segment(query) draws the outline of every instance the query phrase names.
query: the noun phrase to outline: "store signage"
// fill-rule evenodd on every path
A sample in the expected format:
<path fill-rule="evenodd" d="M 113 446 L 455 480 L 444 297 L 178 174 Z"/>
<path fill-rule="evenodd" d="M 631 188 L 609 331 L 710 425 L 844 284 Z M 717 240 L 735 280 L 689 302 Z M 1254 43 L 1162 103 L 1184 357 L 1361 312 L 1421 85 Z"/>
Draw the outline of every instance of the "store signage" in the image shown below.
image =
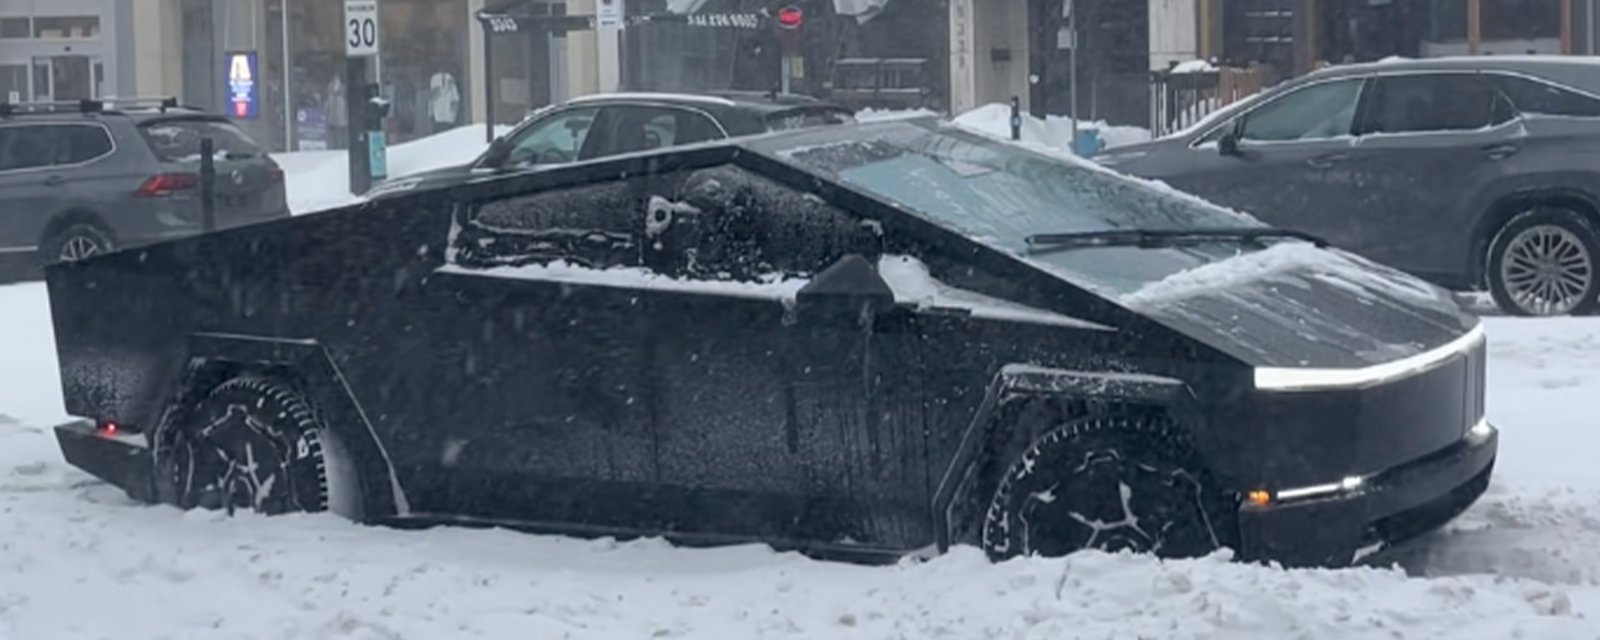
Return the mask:
<path fill-rule="evenodd" d="M 254 119 L 258 117 L 260 100 L 258 79 L 258 60 L 257 53 L 253 51 L 238 51 L 226 53 L 226 85 L 228 89 L 227 103 L 229 115 L 236 119 Z"/>
<path fill-rule="evenodd" d="M 743 14 L 691 14 L 687 16 L 687 24 L 696 27 L 707 27 L 757 29 L 762 26 L 763 18 L 760 14 L 750 13 Z"/>
<path fill-rule="evenodd" d="M 624 0 L 598 0 L 596 8 L 597 27 L 601 30 L 618 30 L 623 28 L 625 12 Z"/>

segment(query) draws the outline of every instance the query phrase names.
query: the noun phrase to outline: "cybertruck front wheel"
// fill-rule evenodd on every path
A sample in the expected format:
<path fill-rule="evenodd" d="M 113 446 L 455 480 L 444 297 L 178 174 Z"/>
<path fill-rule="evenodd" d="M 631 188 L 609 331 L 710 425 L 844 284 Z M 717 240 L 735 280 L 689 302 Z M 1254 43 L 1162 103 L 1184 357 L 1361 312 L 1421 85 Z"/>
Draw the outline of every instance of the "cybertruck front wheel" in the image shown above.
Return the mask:
<path fill-rule="evenodd" d="M 1158 421 L 1138 418 L 1098 417 L 1073 420 L 1042 435 L 1005 471 L 987 508 L 982 533 L 982 546 L 994 561 L 1019 556 L 1059 557 L 1084 549 L 1149 553 L 1162 557 L 1199 557 L 1228 544 L 1226 523 L 1230 512 L 1223 496 L 1215 491 L 1184 437 Z"/>
<path fill-rule="evenodd" d="M 173 493 L 165 500 L 185 509 L 247 510 L 266 515 L 326 511 L 337 502 L 353 502 L 339 497 L 354 488 L 339 480 L 349 474 L 329 472 L 329 433 L 309 404 L 295 389 L 273 378 L 247 375 L 225 381 L 206 394 L 179 420 L 157 436 L 156 469 L 170 484 L 163 483 Z"/>

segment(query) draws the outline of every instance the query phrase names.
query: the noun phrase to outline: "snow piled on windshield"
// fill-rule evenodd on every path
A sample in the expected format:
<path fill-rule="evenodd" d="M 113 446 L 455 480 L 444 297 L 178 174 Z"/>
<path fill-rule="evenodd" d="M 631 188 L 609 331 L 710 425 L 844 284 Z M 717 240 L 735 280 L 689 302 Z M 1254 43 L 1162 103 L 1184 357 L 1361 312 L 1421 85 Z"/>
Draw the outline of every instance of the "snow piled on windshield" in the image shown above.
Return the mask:
<path fill-rule="evenodd" d="M 912 305 L 920 309 L 937 308 L 968 310 L 975 318 L 1047 324 L 1085 329 L 1111 331 L 1109 327 L 975 292 L 950 286 L 933 277 L 926 265 L 914 257 L 902 255 L 887 255 L 880 258 L 877 271 L 893 291 L 898 303 Z"/>
<path fill-rule="evenodd" d="M 1448 293 L 1421 280 L 1398 272 L 1355 255 L 1298 241 L 1276 243 L 1267 249 L 1249 252 L 1173 274 L 1120 297 L 1122 304 L 1131 307 L 1151 307 L 1258 281 L 1282 279 L 1286 276 L 1302 280 L 1314 280 L 1348 292 L 1360 298 L 1367 298 L 1377 293 L 1430 306 L 1449 300 Z"/>

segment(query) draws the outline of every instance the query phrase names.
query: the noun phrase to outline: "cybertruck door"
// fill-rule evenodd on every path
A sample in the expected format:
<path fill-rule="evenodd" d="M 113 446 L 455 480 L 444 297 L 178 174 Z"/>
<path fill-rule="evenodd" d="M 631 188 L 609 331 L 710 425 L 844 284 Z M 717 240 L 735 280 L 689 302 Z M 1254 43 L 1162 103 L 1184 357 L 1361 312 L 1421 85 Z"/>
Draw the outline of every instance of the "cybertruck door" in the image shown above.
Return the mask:
<path fill-rule="evenodd" d="M 400 419 L 414 421 L 405 432 L 417 441 L 409 447 L 414 512 L 514 522 L 559 531 L 609 532 L 628 523 L 627 514 L 616 510 L 656 473 L 651 428 L 652 390 L 648 387 L 647 314 L 638 293 L 604 280 L 607 270 L 638 265 L 637 227 L 643 227 L 637 180 L 616 180 L 583 186 L 555 189 L 462 207 L 457 213 L 448 265 L 428 278 L 430 353 L 403 360 L 424 363 L 408 373 L 414 397 L 403 400 L 417 408 Z"/>
<path fill-rule="evenodd" d="M 878 232 L 845 212 L 778 183 L 739 168 L 721 167 L 687 175 L 679 192 L 655 200 L 647 262 L 675 284 L 647 293 L 660 479 L 646 503 L 651 529 L 692 539 L 755 540 L 822 553 L 854 554 L 911 548 L 931 543 L 922 437 L 920 386 L 911 313 L 895 307 L 893 295 L 877 273 Z"/>

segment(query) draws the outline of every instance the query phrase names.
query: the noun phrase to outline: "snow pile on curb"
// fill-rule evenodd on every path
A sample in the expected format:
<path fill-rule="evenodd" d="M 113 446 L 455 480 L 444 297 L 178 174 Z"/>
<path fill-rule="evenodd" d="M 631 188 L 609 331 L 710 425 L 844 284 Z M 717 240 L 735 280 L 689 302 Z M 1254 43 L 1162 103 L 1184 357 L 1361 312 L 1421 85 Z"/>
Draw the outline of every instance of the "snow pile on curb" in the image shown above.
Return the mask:
<path fill-rule="evenodd" d="M 1071 121 L 1069 117 L 1051 116 L 1041 119 L 1023 112 L 1021 131 L 1022 141 L 1066 152 L 1072 149 Z M 1009 139 L 1010 133 L 1010 106 L 1006 104 L 991 103 L 956 116 L 952 121 L 964 127 L 981 130 Z M 1080 121 L 1079 129 L 1093 129 L 1098 131 L 1106 149 L 1149 141 L 1152 136 L 1147 129 L 1129 126 L 1110 125 L 1102 121 Z"/>
<path fill-rule="evenodd" d="M 342 150 L 330 151 L 309 151 L 278 153 L 271 156 L 285 171 L 289 205 L 296 216 L 359 202 L 363 199 L 349 193 L 349 176 L 347 154 Z M 388 148 L 388 178 L 399 178 L 423 172 L 470 162 L 487 149 L 484 126 L 480 124 L 461 127 Z M 496 128 L 496 136 L 507 134 L 512 127 L 500 126 Z"/>

